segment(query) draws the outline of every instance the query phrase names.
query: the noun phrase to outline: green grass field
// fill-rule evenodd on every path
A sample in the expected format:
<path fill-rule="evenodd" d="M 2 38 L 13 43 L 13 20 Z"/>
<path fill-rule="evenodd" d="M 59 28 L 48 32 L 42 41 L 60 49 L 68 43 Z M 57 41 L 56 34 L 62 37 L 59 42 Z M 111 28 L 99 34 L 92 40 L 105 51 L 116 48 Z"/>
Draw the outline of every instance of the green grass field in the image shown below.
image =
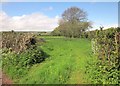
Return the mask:
<path fill-rule="evenodd" d="M 85 71 L 87 60 L 91 59 L 90 58 L 91 50 L 91 42 L 89 40 L 85 39 L 73 39 L 61 37 L 55 37 L 45 36 L 47 37 L 42 37 L 46 39 L 46 43 L 41 46 L 41 47 L 49 56 L 45 61 L 39 64 L 37 64 L 33 66 L 32 67 L 26 75 L 18 80 L 17 79 L 17 83 L 34 84 L 68 84 L 76 84 L 89 83 L 86 78 L 87 78 L 87 74 L 86 76 Z"/>

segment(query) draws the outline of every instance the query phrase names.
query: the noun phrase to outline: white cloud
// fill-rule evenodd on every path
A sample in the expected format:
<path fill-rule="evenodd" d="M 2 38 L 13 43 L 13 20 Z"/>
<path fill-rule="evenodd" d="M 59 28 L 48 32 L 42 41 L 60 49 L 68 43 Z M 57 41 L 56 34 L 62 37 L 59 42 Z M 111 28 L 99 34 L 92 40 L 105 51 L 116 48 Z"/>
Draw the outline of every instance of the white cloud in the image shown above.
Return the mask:
<path fill-rule="evenodd" d="M 100 29 L 100 25 L 101 26 L 105 27 L 102 29 L 106 29 L 112 27 L 118 27 L 118 24 L 116 23 L 107 23 L 100 20 L 96 20 L 95 22 L 94 20 L 92 27 L 94 27 L 90 30 L 93 30 Z"/>
<path fill-rule="evenodd" d="M 8 16 L 5 12 L 1 11 L 0 12 L 0 31 L 9 31 L 13 30 L 18 31 L 51 31 L 57 27 L 58 25 L 58 21 L 60 18 L 61 17 L 57 15 L 53 18 L 50 18 L 47 16 L 40 13 L 35 13 L 27 15 L 18 16 L 14 16 L 12 17 Z M 98 28 L 102 25 L 104 28 L 105 29 L 111 27 L 118 27 L 118 24 L 108 24 L 101 21 L 97 21 L 93 22 L 93 28 L 90 30 L 100 29 Z"/>
<path fill-rule="evenodd" d="M 48 16 L 38 13 L 28 14 L 30 15 L 15 16 L 11 17 L 6 14 L 6 13 L 2 11 L 1 13 L 0 11 L 0 22 L 1 20 L 0 25 L 0 31 L 8 31 L 12 30 L 19 31 L 51 31 L 56 27 L 58 26 L 58 18 L 59 20 L 58 16 L 57 16 L 53 18 L 49 18 Z"/>
<path fill-rule="evenodd" d="M 118 24 L 108 24 L 104 26 L 104 30 L 105 29 L 112 27 L 118 27 Z"/>

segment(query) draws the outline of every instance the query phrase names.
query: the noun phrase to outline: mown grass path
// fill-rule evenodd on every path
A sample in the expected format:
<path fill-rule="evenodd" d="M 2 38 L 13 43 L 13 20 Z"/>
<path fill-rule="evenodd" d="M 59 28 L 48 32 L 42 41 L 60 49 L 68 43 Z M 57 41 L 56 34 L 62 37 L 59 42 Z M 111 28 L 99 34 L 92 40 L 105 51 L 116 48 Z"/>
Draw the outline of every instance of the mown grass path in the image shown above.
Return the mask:
<path fill-rule="evenodd" d="M 86 78 L 85 72 L 84 74 L 85 68 L 85 66 L 88 59 L 89 61 L 90 56 L 89 55 L 91 52 L 91 44 L 89 40 L 85 39 L 73 39 L 61 37 L 43 37 L 46 39 L 46 43 L 44 45 L 40 46 L 46 53 L 50 55 L 45 61 L 39 64 L 34 65 L 30 70 L 26 76 L 20 79 L 19 83 L 39 84 L 43 83 L 44 84 L 79 84 L 86 83 L 85 76 Z"/>

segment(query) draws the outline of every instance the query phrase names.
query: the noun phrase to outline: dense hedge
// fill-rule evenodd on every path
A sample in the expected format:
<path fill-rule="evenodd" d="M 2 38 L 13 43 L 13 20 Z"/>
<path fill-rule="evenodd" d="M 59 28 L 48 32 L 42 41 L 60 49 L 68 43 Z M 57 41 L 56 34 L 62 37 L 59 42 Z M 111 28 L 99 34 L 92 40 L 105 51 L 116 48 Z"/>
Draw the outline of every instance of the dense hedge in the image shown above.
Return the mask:
<path fill-rule="evenodd" d="M 2 32 L 2 41 L 1 39 L 2 42 L 1 47 L 4 48 L 11 49 L 12 51 L 19 52 L 23 51 L 28 47 L 26 45 L 31 38 L 33 37 L 33 33 L 25 32 L 18 32 L 11 31 L 7 32 Z"/>
<path fill-rule="evenodd" d="M 92 40 L 94 53 L 98 58 L 96 59 L 98 60 L 93 63 L 91 62 L 92 64 L 89 63 L 89 64 L 88 68 L 89 68 L 93 69 L 92 72 L 94 76 L 90 76 L 92 81 L 92 82 L 96 83 L 109 84 L 116 84 L 120 83 L 120 77 L 119 79 L 120 75 L 120 28 L 110 28 L 106 30 L 97 30 L 94 32 L 92 32 L 97 34 L 93 37 L 94 39 Z M 88 69 L 88 74 L 90 72 Z"/>
<path fill-rule="evenodd" d="M 42 43 L 46 42 L 45 41 L 44 39 L 38 38 L 32 35 L 34 35 L 34 34 L 30 32 L 3 32 L 2 35 L 2 48 L 1 52 L 2 62 L 3 71 L 6 72 L 7 72 L 7 74 L 11 75 L 12 78 L 16 78 L 17 77 L 19 78 L 25 75 L 23 74 L 26 74 L 26 70 L 27 72 L 29 68 L 35 64 L 40 63 L 46 59 L 49 55 L 48 55 L 40 48 Z"/>
<path fill-rule="evenodd" d="M 6 49 L 4 50 L 2 50 L 2 65 L 3 71 L 7 73 L 7 74 L 11 76 L 11 78 L 18 78 L 22 77 L 26 74 L 29 69 L 30 68 L 35 64 L 43 62 L 45 59 L 46 58 L 49 56 L 42 50 L 41 49 L 40 47 L 35 46 L 33 47 L 32 47 L 26 50 L 25 51 L 18 54 L 14 52 L 12 52 Z"/>

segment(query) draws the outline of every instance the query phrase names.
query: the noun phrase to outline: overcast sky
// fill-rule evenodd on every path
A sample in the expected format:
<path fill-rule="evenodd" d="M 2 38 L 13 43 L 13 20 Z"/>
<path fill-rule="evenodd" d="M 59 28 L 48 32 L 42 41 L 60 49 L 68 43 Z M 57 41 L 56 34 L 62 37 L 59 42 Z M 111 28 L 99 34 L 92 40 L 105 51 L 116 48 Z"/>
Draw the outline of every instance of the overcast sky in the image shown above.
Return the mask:
<path fill-rule="evenodd" d="M 61 17 L 61 15 L 64 11 L 66 9 L 72 6 L 75 6 L 80 8 L 87 12 L 88 16 L 87 15 L 88 20 L 93 22 L 93 28 L 91 28 L 92 30 L 97 29 L 99 29 L 100 26 L 104 26 L 105 28 L 112 27 L 117 27 L 118 25 L 118 3 L 116 2 L 5 2 L 7 3 L 3 2 L 5 3 L 0 3 L 1 8 L 0 15 L 0 31 L 12 30 L 19 31 L 50 31 L 54 30 L 54 28 L 58 26 L 58 21 Z"/>

